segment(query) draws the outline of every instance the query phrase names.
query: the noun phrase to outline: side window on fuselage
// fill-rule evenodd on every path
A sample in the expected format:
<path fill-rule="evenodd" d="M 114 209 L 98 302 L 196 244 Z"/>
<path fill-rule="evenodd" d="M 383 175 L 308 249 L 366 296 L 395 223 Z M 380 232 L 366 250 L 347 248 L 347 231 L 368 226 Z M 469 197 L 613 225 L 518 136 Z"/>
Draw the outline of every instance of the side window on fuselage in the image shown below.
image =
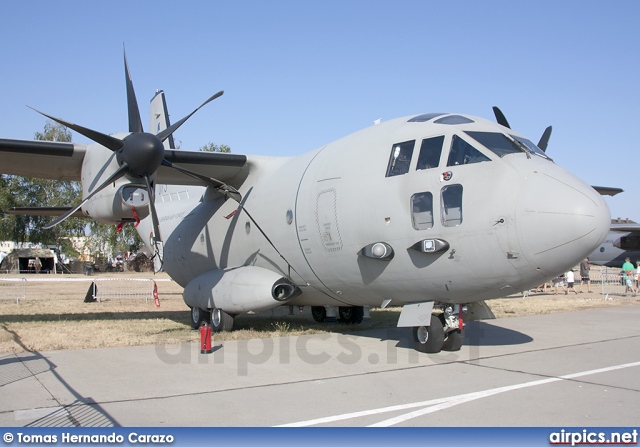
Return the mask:
<path fill-rule="evenodd" d="M 462 201 L 463 187 L 459 184 L 451 184 L 443 187 L 441 191 L 441 202 L 442 206 L 441 215 L 443 226 L 448 227 L 459 226 L 462 222 L 463 217 L 462 212 Z"/>
<path fill-rule="evenodd" d="M 415 140 L 414 140 L 404 142 L 395 144 L 392 147 L 387 170 L 386 177 L 389 177 L 408 173 L 415 144 Z"/>
<path fill-rule="evenodd" d="M 452 136 L 451 148 L 448 159 L 447 166 L 454 166 L 476 163 L 492 161 L 471 145 L 457 135 Z"/>
<path fill-rule="evenodd" d="M 433 227 L 433 195 L 429 192 L 415 193 L 411 198 L 412 222 L 414 229 L 419 230 L 425 230 Z"/>
<path fill-rule="evenodd" d="M 427 138 L 422 141 L 420 152 L 417 163 L 416 170 L 421 170 L 434 168 L 438 168 L 444 140 L 444 136 L 439 136 L 437 137 Z"/>

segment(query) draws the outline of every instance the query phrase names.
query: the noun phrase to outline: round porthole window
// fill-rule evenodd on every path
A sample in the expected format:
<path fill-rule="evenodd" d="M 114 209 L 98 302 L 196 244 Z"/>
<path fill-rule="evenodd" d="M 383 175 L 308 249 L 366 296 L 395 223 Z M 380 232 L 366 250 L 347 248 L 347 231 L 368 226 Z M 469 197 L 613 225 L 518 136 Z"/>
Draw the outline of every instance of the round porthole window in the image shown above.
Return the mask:
<path fill-rule="evenodd" d="M 288 226 L 289 225 L 291 225 L 293 221 L 293 214 L 292 210 L 288 210 L 286 214 L 286 218 Z"/>

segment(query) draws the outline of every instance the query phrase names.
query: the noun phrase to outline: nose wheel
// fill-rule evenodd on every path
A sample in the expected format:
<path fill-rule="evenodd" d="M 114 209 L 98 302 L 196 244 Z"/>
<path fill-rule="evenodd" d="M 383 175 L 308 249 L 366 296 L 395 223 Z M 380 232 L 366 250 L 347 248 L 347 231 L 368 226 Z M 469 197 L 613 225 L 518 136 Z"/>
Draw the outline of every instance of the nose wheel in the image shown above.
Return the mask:
<path fill-rule="evenodd" d="M 443 325 L 441 321 L 438 317 L 431 315 L 430 326 L 419 326 L 413 328 L 413 336 L 415 344 L 415 349 L 420 352 L 427 353 L 437 353 L 441 351 L 445 342 L 444 335 Z"/>
<path fill-rule="evenodd" d="M 419 326 L 413 328 L 413 336 L 415 344 L 415 349 L 424 353 L 437 353 L 441 351 L 460 351 L 464 340 L 464 329 L 458 329 L 460 324 L 458 319 L 452 320 L 451 315 L 448 318 L 443 315 L 431 315 L 430 326 Z M 457 325 L 452 327 L 452 322 Z"/>
<path fill-rule="evenodd" d="M 442 348 L 443 351 L 459 351 L 462 346 L 464 338 L 464 330 L 457 329 L 447 333 Z"/>

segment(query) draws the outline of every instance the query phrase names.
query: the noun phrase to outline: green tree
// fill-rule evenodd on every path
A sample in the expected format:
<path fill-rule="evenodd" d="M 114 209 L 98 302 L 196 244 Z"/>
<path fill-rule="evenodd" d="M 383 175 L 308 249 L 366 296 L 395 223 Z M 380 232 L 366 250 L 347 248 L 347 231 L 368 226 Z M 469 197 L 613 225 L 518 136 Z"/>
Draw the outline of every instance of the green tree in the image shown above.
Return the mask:
<path fill-rule="evenodd" d="M 120 232 L 117 231 L 117 226 L 102 223 L 94 221 L 90 221 L 88 235 L 86 242 L 86 246 L 92 253 L 105 255 L 112 257 L 118 253 L 135 252 L 139 250 L 144 244 L 133 224 L 127 224 L 123 226 Z"/>
<path fill-rule="evenodd" d="M 81 200 L 82 190 L 80 182 L 41 179 L 2 175 L 0 179 L 0 228 L 0 240 L 11 240 L 17 242 L 27 242 L 61 246 L 64 253 L 72 256 L 78 254 L 71 246 L 69 238 L 86 236 L 86 245 L 93 254 L 111 255 L 118 252 L 135 251 L 144 244 L 131 224 L 125 225 L 122 232 L 117 232 L 115 226 L 79 218 L 70 218 L 49 230 L 42 229 L 53 218 L 49 217 L 22 215 L 3 215 L 6 209 L 14 207 L 73 206 Z M 36 140 L 64 142 L 70 142 L 72 135 L 67 128 L 57 123 L 47 122 L 42 133 L 36 132 L 34 136 Z"/>
<path fill-rule="evenodd" d="M 77 182 L 30 178 L 6 175 L 2 175 L 0 182 L 0 212 L 10 207 L 69 206 L 77 202 L 81 194 L 81 185 Z M 0 227 L 0 239 L 18 242 L 27 242 L 57 245 L 61 238 L 82 234 L 84 225 L 77 219 L 70 219 L 49 230 L 44 230 L 43 226 L 50 221 L 50 217 L 24 215 L 3 215 Z M 71 134 L 67 128 L 55 123 L 47 122 L 43 133 L 36 132 L 35 139 L 40 140 L 67 142 L 71 141 Z"/>
<path fill-rule="evenodd" d="M 216 152 L 229 153 L 231 152 L 231 148 L 227 145 L 223 144 L 219 145 L 217 145 L 211 142 L 209 142 L 203 146 L 198 149 L 198 151 L 209 152 Z"/>
<path fill-rule="evenodd" d="M 64 126 L 60 124 L 49 121 L 45 124 L 44 133 L 36 132 L 33 139 L 43 141 L 68 142 L 71 142 L 72 138 L 71 132 Z"/>

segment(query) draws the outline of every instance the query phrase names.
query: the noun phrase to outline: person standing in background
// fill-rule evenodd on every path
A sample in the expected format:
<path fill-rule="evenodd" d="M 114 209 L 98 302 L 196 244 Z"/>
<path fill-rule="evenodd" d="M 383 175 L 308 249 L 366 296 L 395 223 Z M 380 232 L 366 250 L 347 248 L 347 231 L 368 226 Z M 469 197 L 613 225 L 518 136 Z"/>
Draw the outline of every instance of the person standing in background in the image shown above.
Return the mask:
<path fill-rule="evenodd" d="M 636 288 L 634 284 L 636 276 L 634 265 L 631 262 L 629 257 L 627 257 L 624 264 L 622 265 L 623 275 L 625 286 L 625 294 L 630 290 L 634 297 L 636 294 Z"/>
<path fill-rule="evenodd" d="M 590 268 L 589 259 L 587 256 L 580 264 L 580 275 L 581 279 L 580 283 L 579 292 L 582 293 L 582 287 L 585 282 L 587 283 L 588 293 L 591 293 L 590 286 Z"/>
<path fill-rule="evenodd" d="M 575 276 L 573 270 L 569 270 L 565 275 L 566 281 L 566 289 L 563 285 L 564 292 L 565 290 L 565 295 L 567 295 L 569 290 L 570 290 L 574 291 L 574 293 L 578 294 L 578 291 L 574 288 Z"/>

